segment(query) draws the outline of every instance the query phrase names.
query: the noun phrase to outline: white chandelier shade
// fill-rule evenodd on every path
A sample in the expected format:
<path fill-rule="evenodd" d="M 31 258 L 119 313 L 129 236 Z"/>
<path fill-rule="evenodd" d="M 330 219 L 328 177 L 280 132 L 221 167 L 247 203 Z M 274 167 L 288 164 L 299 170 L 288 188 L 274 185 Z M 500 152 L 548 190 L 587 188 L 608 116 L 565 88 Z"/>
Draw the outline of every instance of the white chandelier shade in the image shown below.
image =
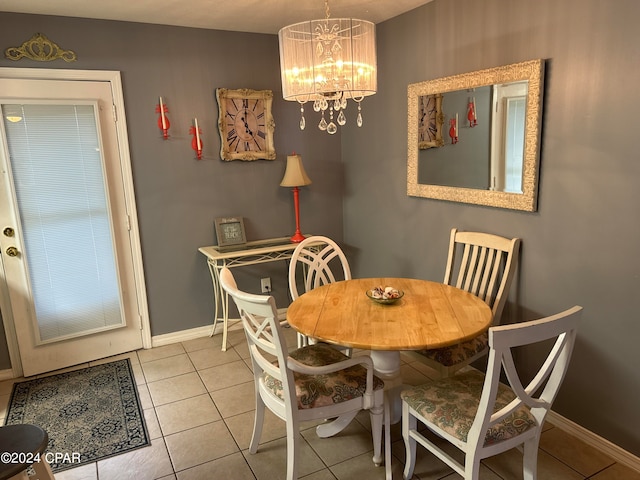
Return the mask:
<path fill-rule="evenodd" d="M 336 128 L 333 118 L 334 112 L 339 112 L 337 121 L 340 126 L 347 122 L 343 111 L 347 106 L 347 100 L 351 99 L 358 103 L 358 126 L 362 124 L 360 109 L 360 103 L 364 97 L 375 94 L 377 89 L 377 70 L 375 36 L 375 25 L 369 21 L 347 18 L 326 18 L 297 23 L 283 28 L 279 31 L 280 56 L 283 96 L 285 100 L 296 101 L 301 104 L 302 117 L 300 127 L 304 130 L 304 102 L 314 102 L 314 110 L 323 113 L 319 128 L 335 134 Z M 324 116 L 325 110 L 329 110 L 330 118 L 327 125 Z"/>

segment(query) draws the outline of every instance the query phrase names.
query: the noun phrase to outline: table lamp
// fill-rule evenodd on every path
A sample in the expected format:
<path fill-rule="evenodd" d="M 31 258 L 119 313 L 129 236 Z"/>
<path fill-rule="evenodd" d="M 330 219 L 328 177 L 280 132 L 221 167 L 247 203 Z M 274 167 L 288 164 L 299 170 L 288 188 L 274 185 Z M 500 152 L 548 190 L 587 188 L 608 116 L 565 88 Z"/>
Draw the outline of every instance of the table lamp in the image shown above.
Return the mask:
<path fill-rule="evenodd" d="M 299 217 L 299 187 L 308 185 L 312 183 L 305 171 L 302 162 L 301 156 L 294 154 L 287 156 L 287 164 L 284 176 L 279 186 L 288 187 L 293 187 L 294 205 L 295 209 L 296 229 L 295 233 L 290 239 L 292 242 L 297 243 L 305 239 L 300 230 Z"/>

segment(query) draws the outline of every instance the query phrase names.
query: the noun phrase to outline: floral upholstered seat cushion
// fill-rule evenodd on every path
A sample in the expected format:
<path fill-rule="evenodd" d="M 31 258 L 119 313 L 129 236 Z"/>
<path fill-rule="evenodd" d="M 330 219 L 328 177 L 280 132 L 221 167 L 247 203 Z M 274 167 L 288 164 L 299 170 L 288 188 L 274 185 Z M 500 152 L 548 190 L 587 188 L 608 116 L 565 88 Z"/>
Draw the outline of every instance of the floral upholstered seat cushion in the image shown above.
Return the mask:
<path fill-rule="evenodd" d="M 479 353 L 488 347 L 488 335 L 486 332 L 470 340 L 447 347 L 419 351 L 419 353 L 448 367 L 461 363 Z"/>
<path fill-rule="evenodd" d="M 360 365 L 356 365 L 337 372 L 321 375 L 310 375 L 294 372 L 294 377 L 299 409 L 315 408 L 339 403 L 363 396 L 366 389 L 366 368 Z M 306 365 L 313 366 L 323 366 L 339 362 L 350 358 L 331 346 L 323 343 L 318 343 L 292 351 L 289 355 L 296 360 Z M 284 400 L 282 385 L 281 381 L 269 375 L 264 375 L 263 382 L 275 395 Z M 382 389 L 384 385 L 383 381 L 374 376 L 374 390 Z"/>
<path fill-rule="evenodd" d="M 468 372 L 439 380 L 405 390 L 401 394 L 402 399 L 421 416 L 448 433 L 465 442 L 475 417 L 481 396 L 485 378 L 483 374 L 474 370 Z M 511 438 L 522 433 L 527 430 L 536 426 L 536 422 L 529 409 L 523 406 L 518 409 L 488 430 L 485 439 L 485 446 Z M 514 399 L 515 395 L 509 387 L 500 382 L 496 399 L 494 413 L 504 407 Z"/>

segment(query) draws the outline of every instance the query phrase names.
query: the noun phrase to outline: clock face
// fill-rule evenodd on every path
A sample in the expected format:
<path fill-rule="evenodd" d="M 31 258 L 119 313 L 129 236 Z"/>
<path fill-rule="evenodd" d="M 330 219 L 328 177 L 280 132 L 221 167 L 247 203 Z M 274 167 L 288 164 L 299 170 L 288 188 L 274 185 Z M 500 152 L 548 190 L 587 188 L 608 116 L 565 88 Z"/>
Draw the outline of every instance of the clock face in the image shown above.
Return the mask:
<path fill-rule="evenodd" d="M 226 161 L 233 160 L 248 160 L 267 159 L 272 160 L 276 158 L 273 140 L 274 121 L 271 114 L 272 92 L 268 90 L 259 90 L 241 89 L 237 90 L 217 89 L 216 93 L 219 107 L 219 119 L 218 123 L 221 140 L 221 158 Z"/>
<path fill-rule="evenodd" d="M 431 95 L 419 97 L 419 142 L 426 142 L 435 141 L 437 132 L 436 119 L 436 101 L 435 96 Z"/>
<path fill-rule="evenodd" d="M 442 126 L 444 119 L 442 112 L 442 94 L 433 94 L 429 95 L 420 95 L 418 98 L 418 149 L 426 149 L 434 147 L 440 147 L 444 145 L 442 137 Z"/>
<path fill-rule="evenodd" d="M 226 118 L 225 120 L 226 142 L 231 152 L 242 152 L 253 151 L 260 152 L 265 150 L 266 130 L 264 101 L 260 99 L 235 99 L 231 98 L 227 100 Z"/>

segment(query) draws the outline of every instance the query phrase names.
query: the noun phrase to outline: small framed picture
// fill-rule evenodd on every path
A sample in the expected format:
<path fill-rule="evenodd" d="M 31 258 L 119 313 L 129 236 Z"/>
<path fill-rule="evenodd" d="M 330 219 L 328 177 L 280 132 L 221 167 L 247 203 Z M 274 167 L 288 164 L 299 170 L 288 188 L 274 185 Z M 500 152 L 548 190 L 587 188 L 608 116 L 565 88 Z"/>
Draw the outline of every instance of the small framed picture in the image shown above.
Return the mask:
<path fill-rule="evenodd" d="M 246 243 L 246 238 L 243 220 L 243 217 L 221 217 L 215 219 L 215 230 L 218 246 L 238 245 Z"/>

